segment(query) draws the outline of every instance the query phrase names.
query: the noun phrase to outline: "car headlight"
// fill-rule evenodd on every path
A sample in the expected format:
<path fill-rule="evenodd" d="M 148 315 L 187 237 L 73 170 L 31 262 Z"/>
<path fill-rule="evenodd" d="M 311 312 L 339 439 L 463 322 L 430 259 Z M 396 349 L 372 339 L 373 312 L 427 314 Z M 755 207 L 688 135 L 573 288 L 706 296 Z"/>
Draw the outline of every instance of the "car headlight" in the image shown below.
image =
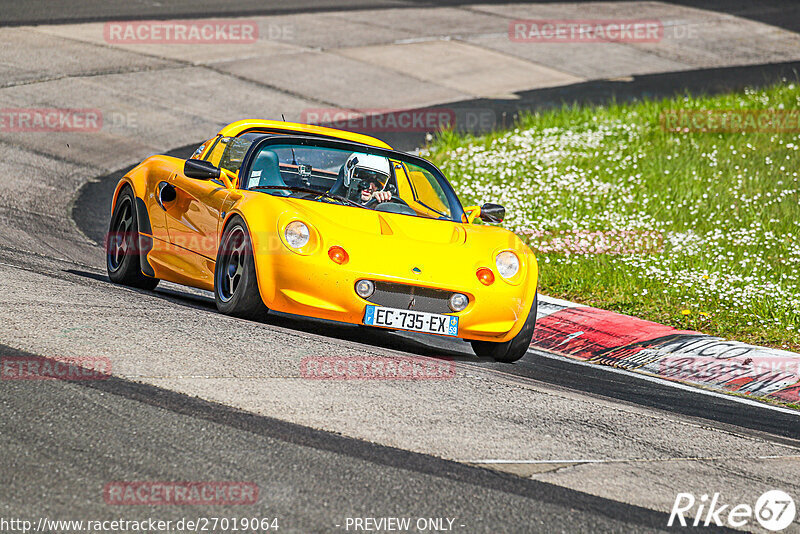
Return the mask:
<path fill-rule="evenodd" d="M 293 221 L 286 226 L 285 231 L 285 237 L 287 244 L 293 248 L 300 249 L 308 243 L 310 238 L 310 232 L 308 226 L 302 222 L 298 221 Z"/>
<path fill-rule="evenodd" d="M 519 272 L 520 264 L 518 257 L 513 252 L 505 251 L 498 254 L 495 261 L 498 273 L 504 278 L 509 279 L 515 276 Z"/>

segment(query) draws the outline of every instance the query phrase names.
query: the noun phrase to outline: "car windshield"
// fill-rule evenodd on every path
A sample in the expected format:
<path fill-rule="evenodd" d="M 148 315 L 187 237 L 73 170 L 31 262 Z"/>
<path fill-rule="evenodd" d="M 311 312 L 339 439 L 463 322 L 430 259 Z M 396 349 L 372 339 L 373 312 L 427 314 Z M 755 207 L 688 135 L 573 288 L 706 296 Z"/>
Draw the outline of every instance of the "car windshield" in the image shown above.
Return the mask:
<path fill-rule="evenodd" d="M 463 211 L 454 192 L 438 169 L 423 160 L 396 152 L 366 147 L 342 148 L 325 145 L 317 146 L 310 142 L 265 144 L 252 155 L 246 177 L 241 177 L 244 189 L 256 190 L 271 194 L 340 204 L 379 211 L 446 220 L 462 220 Z"/>

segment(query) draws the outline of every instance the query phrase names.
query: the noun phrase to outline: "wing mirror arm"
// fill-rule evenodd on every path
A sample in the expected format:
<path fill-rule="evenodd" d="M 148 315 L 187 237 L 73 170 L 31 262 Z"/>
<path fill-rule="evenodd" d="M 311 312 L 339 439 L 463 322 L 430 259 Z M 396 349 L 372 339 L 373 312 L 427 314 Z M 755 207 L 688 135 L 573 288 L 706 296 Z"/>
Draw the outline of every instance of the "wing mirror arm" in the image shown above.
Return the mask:
<path fill-rule="evenodd" d="M 467 218 L 467 224 L 472 224 L 476 218 L 480 216 L 481 207 L 477 206 L 468 206 L 463 208 L 465 214 Z"/>
<path fill-rule="evenodd" d="M 235 174 L 230 171 L 226 169 L 221 169 L 220 178 L 228 190 L 233 190 L 237 189 L 233 186 L 233 181 L 238 180 L 238 178 Z"/>

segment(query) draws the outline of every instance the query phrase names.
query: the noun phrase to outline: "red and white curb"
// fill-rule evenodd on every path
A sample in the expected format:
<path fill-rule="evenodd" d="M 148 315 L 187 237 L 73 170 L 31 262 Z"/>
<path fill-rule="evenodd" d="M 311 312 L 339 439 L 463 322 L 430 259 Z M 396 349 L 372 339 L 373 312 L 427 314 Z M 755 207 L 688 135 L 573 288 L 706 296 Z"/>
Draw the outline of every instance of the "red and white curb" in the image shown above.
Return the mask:
<path fill-rule="evenodd" d="M 604 365 L 669 381 L 783 403 L 800 403 L 800 354 L 727 340 L 693 331 L 682 330 L 629 316 L 540 295 L 536 327 L 531 347 L 585 363 Z"/>

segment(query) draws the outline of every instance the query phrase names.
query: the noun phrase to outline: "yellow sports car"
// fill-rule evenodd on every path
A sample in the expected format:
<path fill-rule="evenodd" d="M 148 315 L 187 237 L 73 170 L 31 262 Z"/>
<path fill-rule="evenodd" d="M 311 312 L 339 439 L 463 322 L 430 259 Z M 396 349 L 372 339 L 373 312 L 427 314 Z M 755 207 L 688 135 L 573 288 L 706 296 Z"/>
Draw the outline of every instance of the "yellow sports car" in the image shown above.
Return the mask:
<path fill-rule="evenodd" d="M 503 221 L 504 207 L 494 204 L 463 208 L 449 182 L 436 167 L 424 159 L 395 150 L 373 137 L 328 128 L 276 121 L 248 120 L 233 122 L 200 146 L 188 160 L 159 155 L 148 158 L 121 178 L 113 196 L 110 229 L 106 245 L 108 275 L 113 282 L 152 290 L 160 279 L 213 291 L 220 312 L 255 320 L 271 310 L 343 322 L 468 339 L 477 355 L 509 363 L 523 357 L 531 340 L 536 320 L 538 268 L 533 252 L 514 234 L 500 227 L 474 223 L 476 217 L 489 224 Z"/>

